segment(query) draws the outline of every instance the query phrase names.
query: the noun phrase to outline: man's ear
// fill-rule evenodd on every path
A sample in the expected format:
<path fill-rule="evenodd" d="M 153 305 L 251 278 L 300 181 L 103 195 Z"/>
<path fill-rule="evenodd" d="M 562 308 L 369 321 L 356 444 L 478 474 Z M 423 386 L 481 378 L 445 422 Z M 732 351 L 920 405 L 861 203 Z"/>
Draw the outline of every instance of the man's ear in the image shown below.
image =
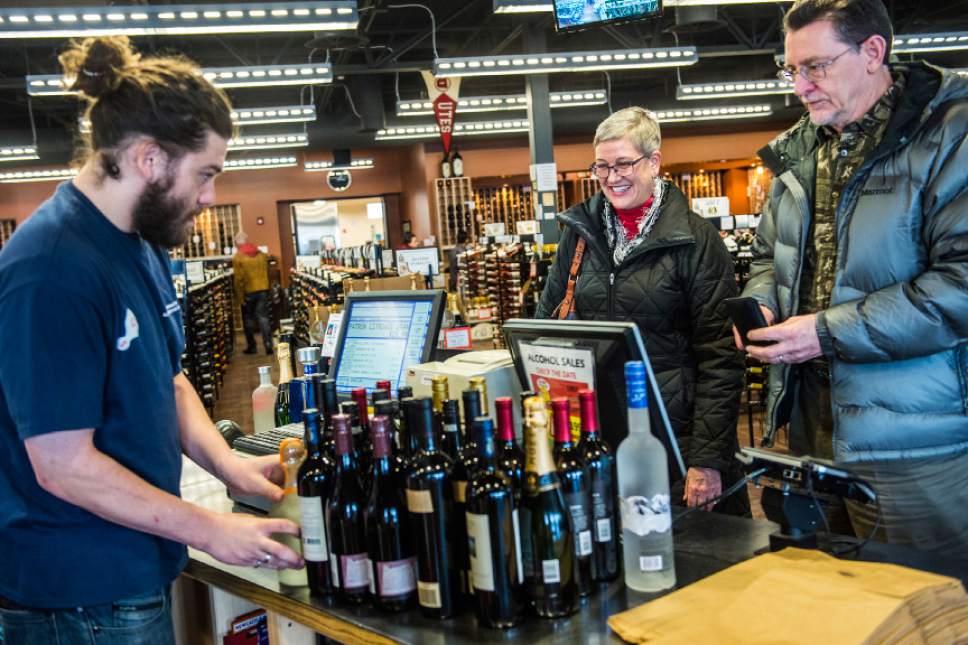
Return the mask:
<path fill-rule="evenodd" d="M 876 72 L 880 67 L 886 63 L 885 56 L 887 49 L 887 44 L 885 40 L 882 36 L 876 34 L 871 36 L 859 44 L 860 53 L 863 55 L 867 72 L 872 74 Z"/>
<path fill-rule="evenodd" d="M 140 178 L 148 182 L 154 182 L 159 180 L 165 175 L 168 162 L 168 156 L 155 140 L 147 137 L 141 137 L 129 146 L 127 152 L 128 162 Z"/>

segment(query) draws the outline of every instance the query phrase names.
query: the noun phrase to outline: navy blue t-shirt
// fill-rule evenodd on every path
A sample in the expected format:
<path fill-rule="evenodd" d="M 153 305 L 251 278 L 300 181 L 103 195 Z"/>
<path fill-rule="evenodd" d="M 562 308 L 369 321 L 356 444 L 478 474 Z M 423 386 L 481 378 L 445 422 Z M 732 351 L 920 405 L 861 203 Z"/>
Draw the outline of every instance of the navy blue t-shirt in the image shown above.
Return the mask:
<path fill-rule="evenodd" d="M 0 595 L 28 607 L 61 608 L 99 604 L 157 588 L 174 580 L 188 559 L 184 545 L 111 523 L 44 491 L 37 483 L 23 440 L 45 433 L 94 427 L 95 446 L 154 486 L 178 496 L 182 457 L 172 380 L 179 371 L 184 340 L 181 313 L 172 284 L 167 253 L 134 235 L 119 231 L 71 182 L 66 182 L 19 228 L 0 253 L 0 324 L 5 342 L 0 355 L 0 550 Z"/>

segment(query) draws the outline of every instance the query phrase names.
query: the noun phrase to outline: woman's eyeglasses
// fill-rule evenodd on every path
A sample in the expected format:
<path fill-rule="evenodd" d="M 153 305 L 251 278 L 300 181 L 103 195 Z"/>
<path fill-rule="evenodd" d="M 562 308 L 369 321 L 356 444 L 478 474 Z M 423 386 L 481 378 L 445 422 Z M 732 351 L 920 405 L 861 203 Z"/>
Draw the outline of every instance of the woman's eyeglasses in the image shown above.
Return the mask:
<path fill-rule="evenodd" d="M 602 162 L 593 163 L 589 168 L 589 171 L 600 180 L 607 180 L 611 172 L 614 170 L 615 174 L 620 177 L 625 177 L 632 174 L 634 166 L 650 155 L 643 155 L 636 159 L 628 161 L 618 161 L 613 164 L 609 164 Z"/>

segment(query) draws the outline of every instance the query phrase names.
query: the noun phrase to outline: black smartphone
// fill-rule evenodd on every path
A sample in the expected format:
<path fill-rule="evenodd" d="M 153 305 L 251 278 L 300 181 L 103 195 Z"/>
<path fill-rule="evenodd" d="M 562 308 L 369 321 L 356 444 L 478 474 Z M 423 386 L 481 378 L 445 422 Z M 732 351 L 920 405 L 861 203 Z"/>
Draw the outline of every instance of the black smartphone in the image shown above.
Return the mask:
<path fill-rule="evenodd" d="M 760 308 L 758 301 L 751 297 L 725 298 L 724 300 L 730 316 L 739 333 L 744 344 L 768 345 L 775 344 L 775 340 L 757 343 L 751 343 L 747 337 L 747 333 L 751 330 L 769 326 Z"/>

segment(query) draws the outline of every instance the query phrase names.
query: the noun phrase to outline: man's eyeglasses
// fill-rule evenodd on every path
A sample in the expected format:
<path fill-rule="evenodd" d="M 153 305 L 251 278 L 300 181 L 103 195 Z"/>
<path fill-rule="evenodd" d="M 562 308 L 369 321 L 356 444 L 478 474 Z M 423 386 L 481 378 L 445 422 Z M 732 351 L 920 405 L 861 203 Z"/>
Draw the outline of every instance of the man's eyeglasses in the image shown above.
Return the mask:
<path fill-rule="evenodd" d="M 636 159 L 628 161 L 618 161 L 612 165 L 602 162 L 594 163 L 589 167 L 589 171 L 600 180 L 607 180 L 612 170 L 614 170 L 616 175 L 620 177 L 625 177 L 632 174 L 634 166 L 650 155 L 643 155 Z"/>
<path fill-rule="evenodd" d="M 797 68 L 791 67 L 783 67 L 777 72 L 776 77 L 780 80 L 790 83 L 794 83 L 798 74 L 807 81 L 813 83 L 826 79 L 827 75 L 827 69 L 845 54 L 851 51 L 856 51 L 856 47 L 850 47 L 831 59 L 801 66 Z"/>

